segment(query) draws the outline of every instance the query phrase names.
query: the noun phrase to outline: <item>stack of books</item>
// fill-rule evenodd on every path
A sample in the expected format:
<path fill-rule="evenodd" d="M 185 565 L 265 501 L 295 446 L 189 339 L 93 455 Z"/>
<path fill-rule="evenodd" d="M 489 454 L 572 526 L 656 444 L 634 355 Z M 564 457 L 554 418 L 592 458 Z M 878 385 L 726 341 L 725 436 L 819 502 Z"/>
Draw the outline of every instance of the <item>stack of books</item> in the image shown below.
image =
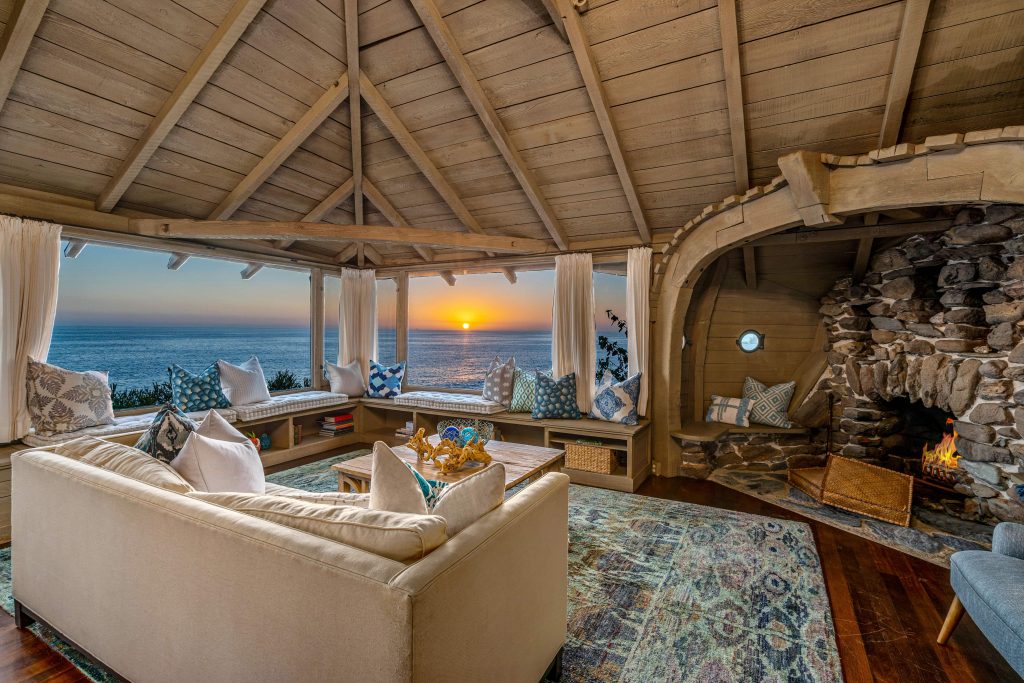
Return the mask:
<path fill-rule="evenodd" d="M 335 415 L 325 417 L 319 421 L 321 428 L 319 434 L 322 436 L 336 436 L 354 431 L 354 419 L 351 413 Z"/>
<path fill-rule="evenodd" d="M 395 434 L 396 438 L 412 438 L 415 433 L 414 425 L 411 421 L 406 423 L 403 427 L 396 429 Z"/>

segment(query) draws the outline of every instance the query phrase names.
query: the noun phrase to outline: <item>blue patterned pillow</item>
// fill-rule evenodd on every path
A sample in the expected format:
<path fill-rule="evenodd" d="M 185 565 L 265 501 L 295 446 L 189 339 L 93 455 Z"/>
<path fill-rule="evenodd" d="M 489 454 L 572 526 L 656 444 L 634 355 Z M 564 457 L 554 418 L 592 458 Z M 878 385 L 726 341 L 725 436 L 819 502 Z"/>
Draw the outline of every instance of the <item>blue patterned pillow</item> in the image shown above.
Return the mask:
<path fill-rule="evenodd" d="M 377 398 L 395 398 L 401 394 L 402 385 L 405 369 L 405 361 L 393 366 L 385 366 L 375 361 L 371 360 L 366 396 Z"/>
<path fill-rule="evenodd" d="M 408 463 L 403 463 L 408 467 L 416 479 L 424 496 L 428 510 L 432 510 L 438 499 L 448 483 L 434 480 L 429 480 L 422 476 L 413 466 Z"/>
<path fill-rule="evenodd" d="M 794 425 L 788 418 L 787 411 L 795 389 L 795 382 L 791 381 L 769 387 L 762 383 L 746 376 L 743 389 L 743 398 L 751 400 L 751 409 L 750 422 L 784 428 L 790 428 Z"/>
<path fill-rule="evenodd" d="M 185 412 L 192 412 L 216 408 L 226 408 L 231 406 L 222 389 L 218 368 L 216 362 L 198 374 L 194 374 L 175 364 L 168 368 L 170 382 L 172 390 L 172 400 L 175 406 Z"/>
<path fill-rule="evenodd" d="M 190 418 L 173 404 L 169 403 L 161 407 L 150 426 L 142 435 L 135 444 L 135 448 L 145 452 L 157 459 L 169 463 L 175 459 L 187 439 L 188 435 L 198 429 L 198 424 Z"/>
<path fill-rule="evenodd" d="M 590 417 L 596 419 L 630 425 L 636 425 L 638 421 L 637 406 L 640 390 L 640 372 L 621 382 L 615 382 L 614 376 L 606 370 L 600 382 L 597 386 Z"/>
<path fill-rule="evenodd" d="M 532 415 L 532 419 L 577 419 L 581 417 L 577 402 L 576 379 L 575 373 L 570 373 L 556 380 L 540 372 L 536 372 L 536 395 Z"/>
<path fill-rule="evenodd" d="M 749 426 L 751 403 L 749 399 L 730 398 L 712 395 L 711 402 L 705 417 L 705 422 L 718 422 L 745 427 Z"/>

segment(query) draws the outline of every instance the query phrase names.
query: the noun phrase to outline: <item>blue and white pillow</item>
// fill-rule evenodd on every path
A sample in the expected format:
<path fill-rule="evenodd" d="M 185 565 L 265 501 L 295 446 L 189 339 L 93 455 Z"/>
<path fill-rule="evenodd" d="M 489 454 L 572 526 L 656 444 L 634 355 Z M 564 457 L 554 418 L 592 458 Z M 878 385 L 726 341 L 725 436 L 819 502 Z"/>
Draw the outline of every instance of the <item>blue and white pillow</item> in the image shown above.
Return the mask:
<path fill-rule="evenodd" d="M 590 414 L 591 418 L 635 426 L 638 422 L 637 406 L 640 392 L 640 372 L 621 382 L 616 382 L 611 372 L 606 370 L 596 388 L 593 404 Z"/>
<path fill-rule="evenodd" d="M 405 361 L 389 367 L 371 360 L 366 396 L 376 398 L 394 398 L 401 395 L 402 384 L 405 370 Z"/>
<path fill-rule="evenodd" d="M 536 374 L 536 393 L 534 407 L 532 413 L 532 419 L 577 419 L 581 417 L 577 402 L 576 377 L 575 373 L 570 373 L 556 380 L 538 370 Z"/>
<path fill-rule="evenodd" d="M 705 422 L 719 422 L 748 428 L 750 421 L 751 403 L 750 399 L 731 398 L 712 395 L 711 402 L 705 417 Z"/>
<path fill-rule="evenodd" d="M 176 458 L 191 433 L 197 430 L 199 425 L 174 405 L 169 403 L 161 407 L 150 426 L 141 436 L 135 444 L 135 448 L 145 452 L 155 458 L 164 462 L 169 463 Z"/>
<path fill-rule="evenodd" d="M 746 377 L 743 389 L 743 398 L 751 400 L 751 409 L 750 422 L 789 429 L 794 424 L 789 420 L 787 412 L 795 389 L 795 382 L 791 381 L 771 386 L 770 387 L 750 377 Z"/>
<path fill-rule="evenodd" d="M 427 479 L 420 474 L 412 465 L 406 462 L 405 464 L 415 477 L 425 499 L 428 510 L 432 510 L 448 483 L 435 480 Z"/>
<path fill-rule="evenodd" d="M 184 412 L 193 412 L 216 408 L 227 408 L 231 405 L 223 392 L 217 365 L 215 362 L 199 374 L 194 374 L 175 364 L 168 368 L 170 382 L 172 390 L 172 403 Z"/>

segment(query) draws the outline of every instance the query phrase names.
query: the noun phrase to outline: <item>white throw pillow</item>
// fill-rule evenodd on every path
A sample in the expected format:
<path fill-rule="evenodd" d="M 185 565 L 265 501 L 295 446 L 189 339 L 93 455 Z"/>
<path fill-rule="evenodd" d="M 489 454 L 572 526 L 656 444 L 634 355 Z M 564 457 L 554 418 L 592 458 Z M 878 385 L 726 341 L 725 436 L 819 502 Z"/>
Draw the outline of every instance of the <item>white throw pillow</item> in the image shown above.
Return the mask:
<path fill-rule="evenodd" d="M 417 479 L 400 457 L 384 442 L 378 441 L 374 444 L 371 478 L 369 508 L 375 510 L 425 515 L 429 513 L 427 503 Z"/>
<path fill-rule="evenodd" d="M 232 425 L 219 413 L 215 410 L 210 410 L 195 431 L 203 436 L 213 440 L 252 444 L 250 439 Z"/>
<path fill-rule="evenodd" d="M 270 400 L 271 398 L 264 374 L 258 359 L 255 354 L 239 366 L 234 365 L 223 360 L 218 360 L 217 364 L 222 390 L 232 406 L 245 405 Z"/>
<path fill-rule="evenodd" d="M 331 393 L 341 394 L 351 397 L 363 396 L 366 389 L 362 367 L 358 361 L 354 361 L 344 366 L 336 365 L 328 362 L 326 364 Z"/>
<path fill-rule="evenodd" d="M 171 463 L 171 467 L 199 492 L 218 492 L 265 493 L 265 481 L 262 463 L 254 445 L 250 441 L 222 440 L 205 436 L 201 432 L 214 415 L 222 421 L 224 419 L 212 410 L 198 430 L 190 434 L 178 455 Z M 208 432 L 223 429 L 220 425 L 208 426 Z"/>
<path fill-rule="evenodd" d="M 447 523 L 449 538 L 466 528 L 483 516 L 503 503 L 505 487 L 505 469 L 502 463 L 493 462 L 481 471 L 446 487 L 440 495 L 430 513 L 443 517 Z"/>

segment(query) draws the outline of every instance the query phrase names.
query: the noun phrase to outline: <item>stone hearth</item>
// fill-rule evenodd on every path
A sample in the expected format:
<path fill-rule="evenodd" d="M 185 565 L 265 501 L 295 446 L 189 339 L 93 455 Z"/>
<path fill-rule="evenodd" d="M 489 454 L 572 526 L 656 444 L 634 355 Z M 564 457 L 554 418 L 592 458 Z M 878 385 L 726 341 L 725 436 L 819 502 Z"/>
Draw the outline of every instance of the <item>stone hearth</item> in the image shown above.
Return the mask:
<path fill-rule="evenodd" d="M 1024 521 L 1024 507 L 1016 487 L 1024 484 L 1024 321 L 1024 206 L 996 205 L 961 209 L 946 233 L 912 237 L 875 255 L 861 283 L 842 278 L 822 301 L 830 348 L 831 389 L 838 401 L 833 419 L 835 449 L 840 453 L 916 474 L 921 453 L 907 454 L 903 437 L 908 412 L 894 408 L 894 399 L 902 398 L 950 413 L 956 420 L 961 471 L 956 490 L 967 496 L 961 514 L 970 519 Z"/>

